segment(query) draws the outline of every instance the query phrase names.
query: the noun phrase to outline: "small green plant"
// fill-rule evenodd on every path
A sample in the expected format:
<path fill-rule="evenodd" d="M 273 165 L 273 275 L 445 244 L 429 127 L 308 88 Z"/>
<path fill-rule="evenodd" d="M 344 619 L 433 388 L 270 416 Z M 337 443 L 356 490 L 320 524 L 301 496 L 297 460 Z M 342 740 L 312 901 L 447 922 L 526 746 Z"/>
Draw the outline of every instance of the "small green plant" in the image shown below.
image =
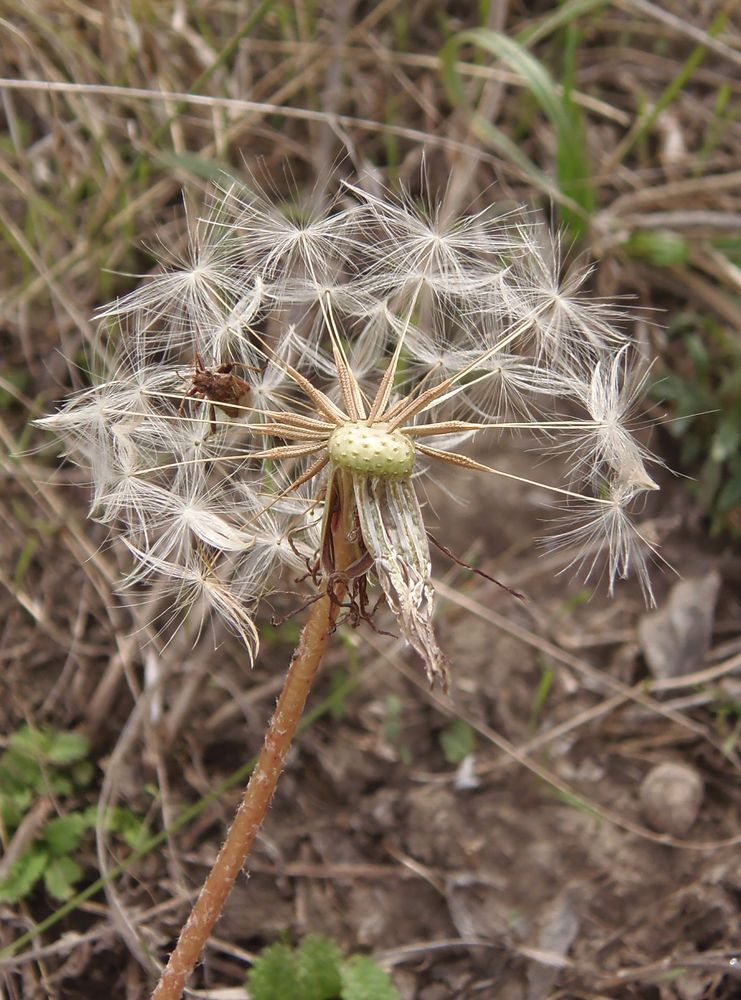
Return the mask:
<path fill-rule="evenodd" d="M 277 943 L 267 948 L 256 960 L 247 980 L 252 1000 L 369 1000 L 399 1000 L 399 994 L 387 974 L 370 956 L 356 955 L 344 958 L 340 949 L 332 940 L 320 935 L 310 935 L 295 949 L 284 943 Z"/>
<path fill-rule="evenodd" d="M 669 433 L 679 441 L 679 470 L 692 477 L 692 489 L 702 506 L 710 512 L 712 534 L 728 531 L 741 537 L 741 351 L 732 338 L 708 318 L 685 312 L 668 327 L 670 342 L 665 356 L 672 367 L 654 387 L 654 396 L 669 404 L 674 418 L 667 426 Z M 671 345 L 681 341 L 681 349 L 673 350 Z"/>
<path fill-rule="evenodd" d="M 463 760 L 476 750 L 476 734 L 472 727 L 464 719 L 455 719 L 440 732 L 438 739 L 447 763 L 457 766 L 461 764 Z"/>
<path fill-rule="evenodd" d="M 40 800 L 47 797 L 59 809 L 80 796 L 92 780 L 95 772 L 93 763 L 89 760 L 90 744 L 87 738 L 77 733 L 25 726 L 10 736 L 8 748 L 0 759 L 0 818 L 5 842 L 9 841 Z M 41 822 L 30 844 L 11 865 L 0 882 L 0 902 L 14 903 L 30 895 L 41 881 L 53 899 L 64 901 L 70 898 L 85 872 L 74 856 L 82 846 L 86 833 L 96 826 L 98 814 L 97 806 L 80 809 L 70 809 Z M 107 819 L 107 828 L 120 834 L 130 846 L 135 845 L 144 832 L 143 821 L 127 808 L 115 808 Z"/>

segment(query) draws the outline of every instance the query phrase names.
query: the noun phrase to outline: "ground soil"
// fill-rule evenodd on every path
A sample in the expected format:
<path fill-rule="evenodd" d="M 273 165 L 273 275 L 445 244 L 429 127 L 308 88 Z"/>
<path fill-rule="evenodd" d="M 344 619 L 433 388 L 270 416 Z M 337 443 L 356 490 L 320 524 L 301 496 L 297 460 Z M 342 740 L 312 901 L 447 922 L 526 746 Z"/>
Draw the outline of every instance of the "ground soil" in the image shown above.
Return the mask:
<path fill-rule="evenodd" d="M 340 628 L 312 699 L 318 706 L 344 678 L 354 676 L 354 687 L 337 706 L 303 733 L 292 755 L 247 874 L 237 884 L 197 978 L 209 997 L 243 981 L 246 958 L 282 935 L 328 934 L 349 951 L 370 950 L 390 969 L 404 1000 L 488 997 L 534 1000 L 543 997 L 731 998 L 737 985 L 727 959 L 738 937 L 738 845 L 723 845 L 738 830 L 739 790 L 732 777 L 736 749 L 723 702 L 738 695 L 730 677 L 713 686 L 678 683 L 646 705 L 614 694 L 616 684 L 637 693 L 649 675 L 636 628 L 646 609 L 631 581 L 611 600 L 597 589 L 589 600 L 531 540 L 541 498 L 535 489 L 524 499 L 506 483 L 490 495 L 468 475 L 427 499 L 449 548 L 527 595 L 524 603 L 441 556 L 435 566 L 443 582 L 437 630 L 453 665 L 450 694 L 429 691 L 415 656 L 392 637 Z M 131 724 L 133 704 L 123 672 L 110 682 L 111 644 L 99 595 L 54 539 L 58 563 L 36 574 L 46 607 L 43 627 L 34 629 L 26 610 L 7 607 L 3 723 L 8 732 L 22 715 L 43 716 L 61 728 L 81 726 L 94 737 L 98 767 L 111 779 L 110 800 L 152 813 L 151 787 L 158 781 L 170 816 L 211 789 L 257 751 L 297 626 L 274 630 L 251 674 L 232 638 L 207 636 L 181 663 L 171 663 L 170 695 L 193 684 L 174 733 L 159 732 L 149 719 L 122 753 L 106 754 Z M 142 997 L 147 981 L 134 955 L 143 941 L 167 950 L 187 911 L 186 895 L 204 878 L 239 796 L 234 789 L 116 882 L 111 892 L 122 914 L 113 919 L 101 896 L 67 918 L 54 934 L 87 932 L 87 939 L 46 962 L 46 990 L 58 997 Z M 721 545 L 708 546 L 681 486 L 671 485 L 656 524 L 665 555 L 694 579 L 716 568 L 724 579 L 714 617 L 714 638 L 705 667 L 732 653 L 731 624 L 738 619 L 738 559 Z M 702 778 L 705 793 L 695 823 L 675 838 L 650 831 L 639 801 L 641 782 L 652 767 L 667 760 L 689 763 Z M 441 736 L 457 716 L 476 729 L 474 752 L 459 766 L 446 761 Z M 500 467 L 522 472 L 532 459 L 524 446 L 498 452 Z M 101 674 L 114 686 L 103 717 L 92 712 Z M 50 903 L 39 896 L 23 909 L 38 920 Z M 85 652 L 66 652 L 61 635 L 77 634 Z M 674 581 L 668 572 L 655 581 L 661 604 Z M 62 603 L 70 588 L 84 597 L 79 613 Z M 532 748 L 524 761 L 545 771 L 535 774 L 510 746 Z M 121 858 L 127 850 L 112 838 L 107 846 Z M 540 705 L 545 673 L 553 683 Z"/>

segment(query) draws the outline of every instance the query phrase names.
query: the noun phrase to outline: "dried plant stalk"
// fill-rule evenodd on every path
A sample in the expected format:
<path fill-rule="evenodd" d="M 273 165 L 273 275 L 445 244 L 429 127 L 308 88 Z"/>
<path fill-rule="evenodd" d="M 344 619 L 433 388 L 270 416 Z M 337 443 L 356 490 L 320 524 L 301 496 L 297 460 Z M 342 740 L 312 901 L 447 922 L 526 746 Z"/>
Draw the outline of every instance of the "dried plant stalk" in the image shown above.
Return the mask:
<path fill-rule="evenodd" d="M 295 650 L 277 706 L 269 724 L 261 752 L 235 817 L 214 865 L 206 880 L 152 996 L 152 1000 L 180 1000 L 188 978 L 195 967 L 212 931 L 220 916 L 229 893 L 251 850 L 271 802 L 312 686 L 334 627 L 344 593 L 344 584 L 339 580 L 330 597 L 327 593 L 314 603 Z M 342 531 L 332 532 L 337 566 L 346 567 L 352 562 L 353 552 Z"/>

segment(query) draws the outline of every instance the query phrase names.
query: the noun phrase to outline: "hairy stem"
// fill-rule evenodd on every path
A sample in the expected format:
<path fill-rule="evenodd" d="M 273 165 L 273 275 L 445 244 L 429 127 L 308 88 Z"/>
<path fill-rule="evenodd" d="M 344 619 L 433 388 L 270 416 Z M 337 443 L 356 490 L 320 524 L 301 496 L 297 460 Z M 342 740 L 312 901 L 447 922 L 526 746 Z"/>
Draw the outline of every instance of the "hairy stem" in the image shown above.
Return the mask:
<path fill-rule="evenodd" d="M 336 620 L 343 592 L 340 586 L 335 586 L 333 602 L 326 594 L 313 605 L 291 662 L 281 694 L 266 733 L 262 750 L 226 839 L 195 904 L 152 996 L 152 1000 L 180 1000 L 188 977 L 193 970 L 221 913 L 227 897 L 248 856 L 269 807 L 310 691 Z M 355 554 L 339 530 L 333 537 L 336 562 L 341 569 L 349 564 Z"/>

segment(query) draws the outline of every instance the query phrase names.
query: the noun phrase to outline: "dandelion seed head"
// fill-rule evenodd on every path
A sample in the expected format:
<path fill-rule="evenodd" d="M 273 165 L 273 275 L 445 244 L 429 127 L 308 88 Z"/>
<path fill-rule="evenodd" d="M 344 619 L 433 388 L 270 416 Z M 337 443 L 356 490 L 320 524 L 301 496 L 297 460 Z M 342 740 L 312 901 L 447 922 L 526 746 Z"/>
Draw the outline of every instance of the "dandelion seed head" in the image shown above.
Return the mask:
<path fill-rule="evenodd" d="M 333 580 L 346 576 L 346 616 L 352 625 L 374 621 L 370 591 L 377 589 L 432 680 L 446 681 L 447 664 L 434 632 L 434 595 L 427 529 L 418 497 L 429 478 L 452 466 L 481 474 L 493 491 L 498 477 L 519 478 L 496 466 L 493 447 L 505 432 L 565 456 L 563 482 L 541 484 L 564 509 L 554 545 L 564 548 L 568 567 L 607 575 L 609 585 L 633 572 L 651 600 L 649 565 L 656 552 L 633 522 L 631 511 L 657 485 L 645 468 L 652 458 L 630 429 L 646 380 L 632 376 L 630 346 L 620 328 L 621 310 L 587 296 L 588 266 L 565 267 L 558 238 L 531 217 L 485 211 L 458 218 L 445 218 L 433 202 L 373 195 L 351 184 L 320 210 L 272 201 L 264 192 L 232 185 L 219 190 L 201 219 L 189 220 L 184 249 L 165 250 L 161 269 L 99 314 L 114 369 L 41 422 L 62 440 L 65 456 L 90 472 L 95 516 L 122 537 L 135 563 L 122 585 L 145 594 L 156 579 L 170 595 L 169 626 L 188 615 L 199 628 L 213 614 L 241 637 L 253 659 L 259 646 L 254 614 L 260 601 L 306 577 L 305 586 L 332 594 Z M 337 564 L 333 533 L 342 530 L 355 557 L 351 570 Z M 520 477 L 526 488 L 539 481 Z"/>

